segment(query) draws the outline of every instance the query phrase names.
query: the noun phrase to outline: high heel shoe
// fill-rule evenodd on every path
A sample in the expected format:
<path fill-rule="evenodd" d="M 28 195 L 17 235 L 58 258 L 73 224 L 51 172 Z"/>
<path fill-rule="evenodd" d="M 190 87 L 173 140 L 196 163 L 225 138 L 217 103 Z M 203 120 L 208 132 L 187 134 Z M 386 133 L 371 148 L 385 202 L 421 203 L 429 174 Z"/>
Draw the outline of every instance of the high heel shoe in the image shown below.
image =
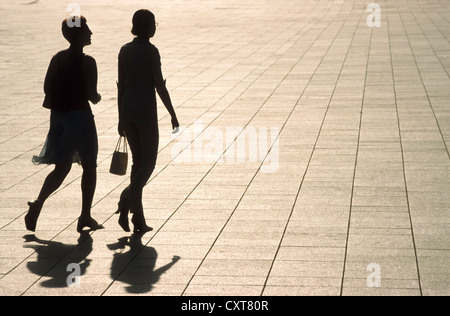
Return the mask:
<path fill-rule="evenodd" d="M 148 232 L 153 230 L 153 228 L 145 224 L 145 218 L 142 216 L 137 217 L 139 216 L 134 215 L 132 218 L 132 222 L 134 226 L 134 233 L 137 233 L 144 234 Z"/>
<path fill-rule="evenodd" d="M 97 223 L 97 221 L 92 218 L 84 218 L 80 217 L 78 221 L 77 227 L 77 231 L 78 233 L 82 233 L 83 229 L 86 227 L 87 227 L 91 230 L 95 231 L 96 230 L 102 229 L 105 227 Z"/>
<path fill-rule="evenodd" d="M 116 214 L 120 214 L 119 218 L 118 223 L 122 228 L 125 232 L 130 232 L 129 221 L 128 222 L 129 205 L 128 201 L 120 201 L 118 204 L 118 210 L 116 213 Z"/>
<path fill-rule="evenodd" d="M 43 204 L 38 201 L 39 200 L 36 200 L 28 202 L 29 208 L 27 215 L 25 217 L 25 223 L 27 230 L 29 230 L 33 232 L 35 232 L 38 217 L 39 217 Z"/>

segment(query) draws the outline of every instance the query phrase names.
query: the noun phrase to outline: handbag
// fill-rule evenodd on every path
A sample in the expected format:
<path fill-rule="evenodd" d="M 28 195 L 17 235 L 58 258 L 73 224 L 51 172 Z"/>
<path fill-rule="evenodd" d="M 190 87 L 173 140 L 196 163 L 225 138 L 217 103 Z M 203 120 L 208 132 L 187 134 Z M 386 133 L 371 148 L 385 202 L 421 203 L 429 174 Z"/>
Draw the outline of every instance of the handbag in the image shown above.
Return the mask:
<path fill-rule="evenodd" d="M 110 173 L 113 174 L 122 176 L 126 174 L 128 162 L 127 140 L 125 136 L 120 136 L 114 152 L 112 158 L 110 168 Z"/>

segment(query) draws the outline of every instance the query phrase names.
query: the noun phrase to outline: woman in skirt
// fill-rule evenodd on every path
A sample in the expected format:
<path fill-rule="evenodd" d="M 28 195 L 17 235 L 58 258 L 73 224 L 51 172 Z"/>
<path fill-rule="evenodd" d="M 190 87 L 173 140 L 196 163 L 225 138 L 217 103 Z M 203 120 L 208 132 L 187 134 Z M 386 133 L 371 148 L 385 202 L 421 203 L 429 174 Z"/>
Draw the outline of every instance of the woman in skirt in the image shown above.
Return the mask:
<path fill-rule="evenodd" d="M 62 34 L 71 45 L 68 49 L 58 52 L 51 60 L 44 83 L 45 98 L 43 106 L 51 110 L 50 119 L 50 127 L 45 144 L 39 156 L 33 156 L 33 164 L 52 164 L 56 167 L 46 178 L 37 199 L 28 203 L 30 209 L 25 217 L 26 228 L 31 231 L 35 231 L 38 218 L 44 203 L 50 195 L 59 188 L 68 174 L 74 162 L 80 163 L 83 169 L 81 186 L 82 192 L 82 208 L 81 215 L 78 220 L 77 231 L 80 232 L 86 227 L 92 230 L 103 228 L 91 216 L 91 208 L 96 186 L 98 143 L 96 128 L 89 101 L 95 104 L 101 100 L 101 96 L 97 91 L 97 68 L 95 59 L 83 53 L 83 48 L 91 43 L 91 32 L 84 17 L 70 17 L 62 22 Z"/>

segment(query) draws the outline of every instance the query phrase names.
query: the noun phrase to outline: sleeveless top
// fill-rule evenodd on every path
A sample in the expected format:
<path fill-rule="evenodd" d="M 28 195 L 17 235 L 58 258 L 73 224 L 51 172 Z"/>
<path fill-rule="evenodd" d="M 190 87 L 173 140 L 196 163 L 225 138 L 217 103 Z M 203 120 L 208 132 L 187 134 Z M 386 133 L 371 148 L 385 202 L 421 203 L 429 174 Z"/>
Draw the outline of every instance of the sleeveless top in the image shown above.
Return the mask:
<path fill-rule="evenodd" d="M 52 110 L 69 111 L 79 110 L 92 111 L 88 100 L 93 90 L 96 94 L 97 74 L 97 70 L 95 60 L 91 57 L 84 54 L 74 57 L 67 58 L 68 52 L 61 51 L 54 56 L 51 61 L 46 76 L 44 85 L 45 97 L 43 106 Z"/>

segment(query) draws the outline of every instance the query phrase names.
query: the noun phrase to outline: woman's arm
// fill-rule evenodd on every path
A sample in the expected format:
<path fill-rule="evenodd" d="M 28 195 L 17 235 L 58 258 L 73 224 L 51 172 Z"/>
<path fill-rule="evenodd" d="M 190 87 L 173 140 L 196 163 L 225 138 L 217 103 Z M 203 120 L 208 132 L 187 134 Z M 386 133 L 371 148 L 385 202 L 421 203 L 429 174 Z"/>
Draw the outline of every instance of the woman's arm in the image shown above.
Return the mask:
<path fill-rule="evenodd" d="M 97 91 L 98 74 L 96 62 L 94 58 L 90 57 L 89 57 L 85 60 L 87 60 L 87 70 L 86 75 L 87 73 L 86 84 L 86 88 L 88 100 L 95 104 L 96 104 L 101 101 L 101 96 Z"/>
<path fill-rule="evenodd" d="M 125 73 L 122 60 L 120 55 L 119 53 L 118 66 L 118 79 L 117 83 L 118 95 L 117 99 L 118 105 L 118 116 L 119 120 L 118 125 L 118 129 L 119 135 L 123 136 L 126 134 L 122 125 L 121 118 L 122 102 L 124 89 L 125 81 Z"/>
<path fill-rule="evenodd" d="M 157 49 L 155 55 L 152 59 L 151 65 L 152 71 L 155 87 L 160 97 L 166 108 L 171 116 L 172 129 L 179 127 L 179 125 L 175 111 L 173 107 L 171 99 L 168 91 L 166 87 L 166 82 L 163 77 L 161 66 L 160 57 Z"/>

